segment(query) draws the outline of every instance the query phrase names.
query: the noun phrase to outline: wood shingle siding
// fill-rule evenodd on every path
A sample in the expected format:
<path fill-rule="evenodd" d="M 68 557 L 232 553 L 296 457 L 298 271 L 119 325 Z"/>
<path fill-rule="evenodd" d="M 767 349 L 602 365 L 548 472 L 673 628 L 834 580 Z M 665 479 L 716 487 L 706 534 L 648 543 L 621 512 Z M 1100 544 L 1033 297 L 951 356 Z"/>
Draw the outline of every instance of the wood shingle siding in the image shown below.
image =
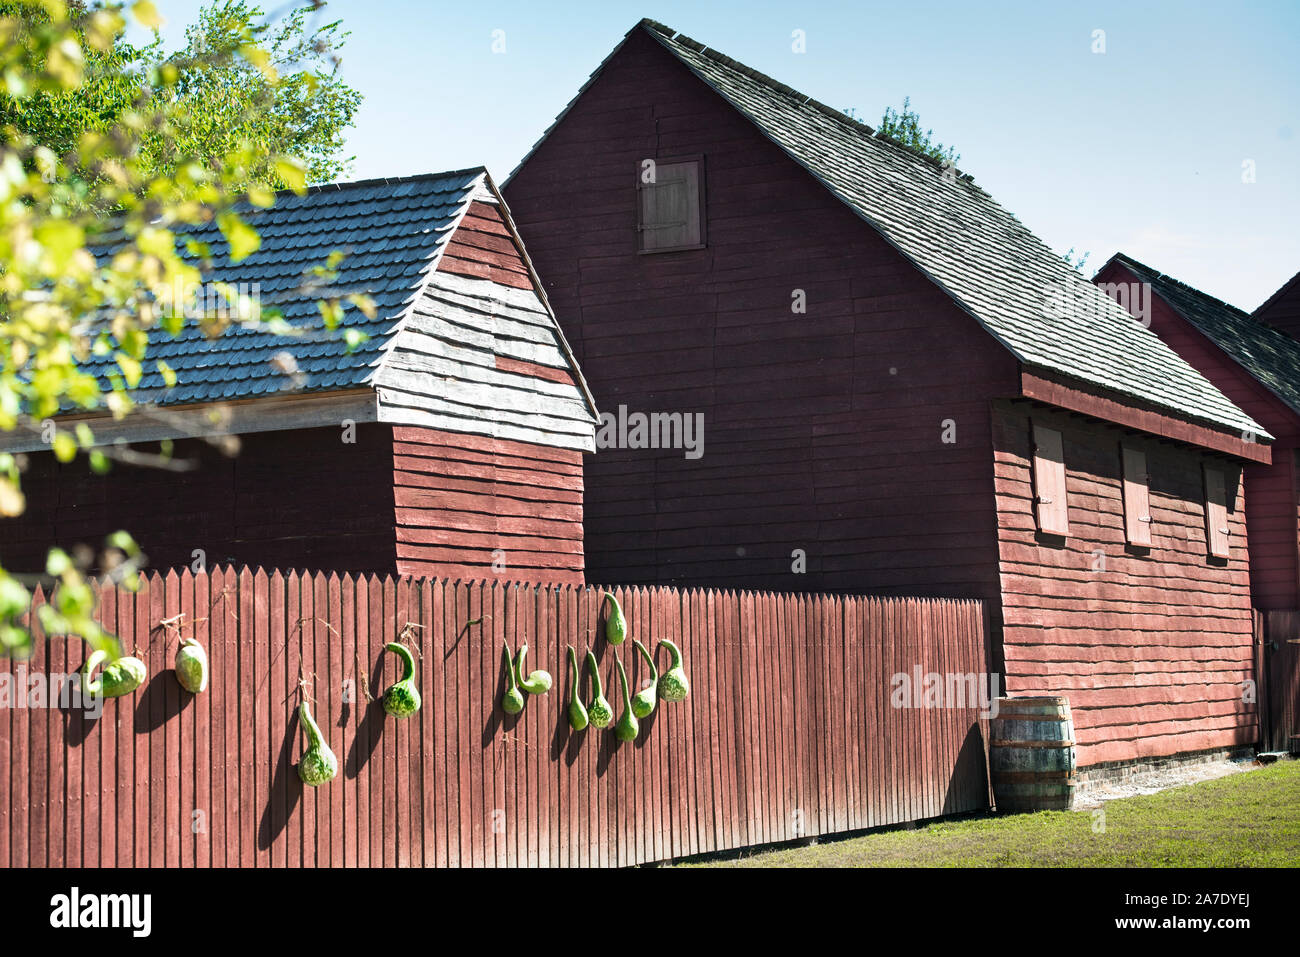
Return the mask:
<path fill-rule="evenodd" d="M 82 542 L 99 552 L 107 535 L 123 527 L 134 535 L 154 568 L 190 567 L 199 549 L 206 565 L 232 561 L 354 571 L 389 567 L 392 562 L 393 491 L 388 481 L 392 458 L 392 435 L 385 425 L 356 425 L 355 443 L 344 444 L 341 426 L 241 436 L 239 454 L 231 459 L 198 438 L 175 442 L 175 460 L 197 463 L 196 469 L 178 472 L 116 464 L 106 476 L 91 476 L 84 456 L 62 465 L 49 453 L 29 455 L 31 466 L 23 481 L 30 497 L 26 514 L 0 522 L 0 564 L 14 572 L 43 569 L 46 550 L 54 544 L 67 548 Z"/>
<path fill-rule="evenodd" d="M 581 452 L 496 438 L 480 438 L 426 428 L 398 427 L 394 429 L 393 485 L 396 509 L 397 569 L 400 574 L 518 579 L 579 584 L 583 582 L 582 491 Z"/>
<path fill-rule="evenodd" d="M 399 333 L 374 381 L 380 400 L 379 420 L 480 434 L 491 434 L 507 439 L 590 451 L 594 450 L 593 413 L 574 381 L 566 358 L 558 345 L 551 319 L 531 291 L 517 291 L 487 280 L 436 272 Z M 545 377 L 530 373 L 533 366 L 554 370 Z"/>
<path fill-rule="evenodd" d="M 1252 316 L 1119 253 L 1100 270 L 1093 281 L 1106 288 L 1148 284 L 1151 329 L 1273 435 L 1271 462 L 1248 462 L 1245 481 L 1251 501 L 1247 516 L 1252 596 L 1256 607 L 1267 610 L 1290 610 L 1300 607 L 1300 488 L 1296 461 L 1300 444 L 1300 343 L 1261 320 L 1272 321 L 1290 299 L 1300 295 L 1300 282 L 1291 281 Z"/>
<path fill-rule="evenodd" d="M 1210 466 L 1227 478 L 1227 522 L 1230 553 L 1226 565 L 1208 557 L 1202 480 L 1203 452 L 1096 427 L 1078 418 L 1036 407 L 1031 416 L 1061 431 L 1072 515 L 1069 537 L 1050 546 L 1039 540 L 1033 500 L 1031 436 L 1024 404 L 1005 402 L 994 406 L 994 433 L 1006 682 L 1013 695 L 1067 694 L 1074 712 L 1081 765 L 1251 743 L 1255 732 L 1253 706 L 1242 702 L 1242 682 L 1253 677 L 1251 608 L 1240 466 L 1216 459 Z M 1152 546 L 1137 554 L 1127 547 L 1120 442 L 1144 452 L 1148 461 Z"/>

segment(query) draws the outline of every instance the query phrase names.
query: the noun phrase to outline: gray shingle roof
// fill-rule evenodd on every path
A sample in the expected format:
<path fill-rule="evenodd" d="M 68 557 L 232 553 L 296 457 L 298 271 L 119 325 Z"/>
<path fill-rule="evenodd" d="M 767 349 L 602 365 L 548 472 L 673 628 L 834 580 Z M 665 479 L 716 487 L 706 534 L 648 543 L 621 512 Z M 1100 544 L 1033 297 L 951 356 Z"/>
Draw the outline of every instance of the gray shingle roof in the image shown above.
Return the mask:
<path fill-rule="evenodd" d="M 1300 342 L 1245 312 L 1120 253 L 1111 260 L 1123 264 L 1141 281 L 1147 283 L 1163 300 L 1294 411 L 1300 414 Z"/>
<path fill-rule="evenodd" d="M 160 328 L 151 329 L 144 374 L 136 398 L 165 406 L 266 396 L 286 391 L 319 392 L 363 387 L 382 358 L 399 320 L 420 289 L 486 173 L 481 167 L 463 171 L 312 187 L 304 196 L 283 191 L 271 208 L 239 207 L 242 217 L 261 235 L 261 248 L 238 263 L 230 262 L 228 243 L 214 224 L 189 230 L 187 235 L 210 246 L 212 266 L 203 279 L 258 287 L 264 309 L 277 308 L 304 336 L 277 336 L 251 325 L 231 325 L 222 335 L 208 339 L 192 320 L 175 339 Z M 317 304 L 319 298 L 363 292 L 375 302 L 376 314 L 372 320 L 348 305 L 344 326 L 364 332 L 370 338 L 349 354 L 340 332 L 326 332 Z M 326 292 L 303 287 L 308 274 L 336 249 L 346 254 Z M 295 357 L 301 378 L 297 381 L 271 367 L 271 357 L 285 351 Z M 177 384 L 169 390 L 152 364 L 161 358 L 177 373 Z M 102 374 L 114 367 L 109 363 L 87 364 L 88 371 Z"/>
<path fill-rule="evenodd" d="M 1028 367 L 1051 371 L 1146 402 L 1185 418 L 1236 431 L 1266 432 L 1145 327 L 1080 275 L 964 174 L 948 174 L 935 162 L 874 133 L 871 128 L 664 26 L 647 20 L 633 30 L 642 28 L 881 234 Z"/>

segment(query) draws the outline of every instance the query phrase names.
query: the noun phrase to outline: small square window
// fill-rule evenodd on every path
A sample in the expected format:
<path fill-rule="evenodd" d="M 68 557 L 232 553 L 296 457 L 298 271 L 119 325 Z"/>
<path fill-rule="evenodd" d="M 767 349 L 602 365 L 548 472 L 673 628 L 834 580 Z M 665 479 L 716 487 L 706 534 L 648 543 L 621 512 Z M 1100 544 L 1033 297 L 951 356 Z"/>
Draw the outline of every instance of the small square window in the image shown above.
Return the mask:
<path fill-rule="evenodd" d="M 637 166 L 638 200 L 638 250 L 642 253 L 666 252 L 705 248 L 703 178 L 703 158 L 654 160 L 652 165 L 642 161 Z"/>

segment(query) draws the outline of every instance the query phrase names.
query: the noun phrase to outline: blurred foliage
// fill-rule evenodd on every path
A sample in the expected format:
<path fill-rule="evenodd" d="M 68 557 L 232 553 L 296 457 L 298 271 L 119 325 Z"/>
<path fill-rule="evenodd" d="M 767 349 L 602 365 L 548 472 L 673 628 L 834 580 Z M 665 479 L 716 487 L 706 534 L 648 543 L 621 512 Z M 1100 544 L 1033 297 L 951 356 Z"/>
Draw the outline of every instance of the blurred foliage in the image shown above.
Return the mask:
<path fill-rule="evenodd" d="M 340 24 L 308 25 L 324 3 L 313 2 L 269 24 L 260 9 L 241 2 L 216 2 L 203 10 L 179 53 L 162 54 L 158 12 L 150 0 L 105 4 L 49 0 L 0 0 L 0 430 L 35 432 L 62 463 L 84 452 L 95 472 L 108 469 L 112 451 L 99 447 L 85 422 L 71 429 L 51 417 L 63 411 L 128 414 L 145 366 L 149 330 L 157 325 L 175 336 L 187 321 L 206 319 L 177 309 L 170 292 L 200 283 L 204 250 L 185 236 L 189 230 L 215 221 L 237 261 L 257 250 L 260 239 L 235 208 L 242 198 L 261 208 L 273 204 L 277 188 L 301 192 L 308 181 L 336 177 L 348 164 L 338 154 L 360 97 L 337 78 Z M 77 634 L 117 655 L 116 642 L 97 627 L 87 569 L 95 564 L 123 588 L 135 585 L 143 557 L 128 533 L 110 535 L 99 555 L 51 550 L 45 570 L 56 586 L 39 615 L 45 634 Z M 31 597 L 23 583 L 0 568 L 0 655 L 29 653 L 32 637 L 21 623 Z M 23 513 L 22 456 L 0 453 L 0 518 Z M 140 48 L 124 40 L 128 16 L 153 33 L 154 42 Z M 91 357 L 113 364 L 106 383 L 83 368 Z M 321 310 L 331 328 L 342 320 L 342 307 L 335 299 Z M 154 361 L 166 384 L 176 382 L 172 369 Z"/>

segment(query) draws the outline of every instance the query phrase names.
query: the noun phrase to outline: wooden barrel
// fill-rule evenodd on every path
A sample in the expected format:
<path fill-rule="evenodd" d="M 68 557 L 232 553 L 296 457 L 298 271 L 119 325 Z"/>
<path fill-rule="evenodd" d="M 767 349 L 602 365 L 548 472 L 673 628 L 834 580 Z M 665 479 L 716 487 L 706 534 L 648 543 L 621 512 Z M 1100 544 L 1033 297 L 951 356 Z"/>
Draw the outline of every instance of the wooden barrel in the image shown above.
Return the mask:
<path fill-rule="evenodd" d="M 1076 784 L 1076 759 L 1074 731 L 1068 698 L 1061 696 L 996 699 L 998 710 L 990 726 L 990 769 L 995 801 L 998 811 L 1062 810 L 1071 808 Z"/>

